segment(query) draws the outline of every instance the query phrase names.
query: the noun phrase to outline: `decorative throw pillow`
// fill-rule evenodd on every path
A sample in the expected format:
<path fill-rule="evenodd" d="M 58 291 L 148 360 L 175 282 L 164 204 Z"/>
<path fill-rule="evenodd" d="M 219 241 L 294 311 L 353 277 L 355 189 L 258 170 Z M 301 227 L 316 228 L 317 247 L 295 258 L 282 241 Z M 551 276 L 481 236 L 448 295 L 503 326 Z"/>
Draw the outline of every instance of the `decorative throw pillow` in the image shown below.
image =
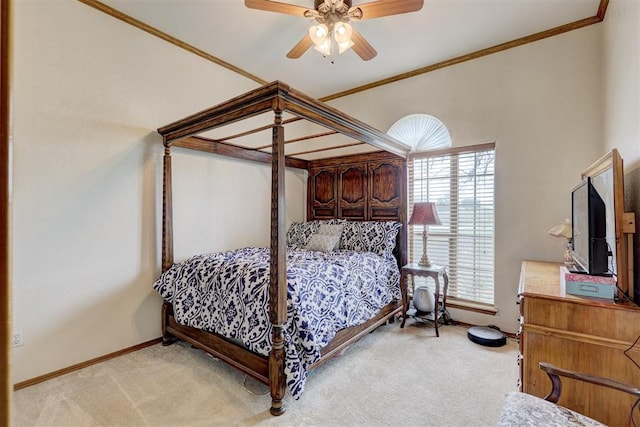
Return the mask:
<path fill-rule="evenodd" d="M 325 252 L 329 252 L 333 251 L 334 247 L 339 244 L 340 239 L 340 235 L 331 235 L 313 234 L 309 240 L 308 244 L 304 247 L 308 250 Z"/>
<path fill-rule="evenodd" d="M 340 239 L 343 229 L 343 224 L 333 224 L 321 223 L 317 232 L 318 235 L 333 236 L 337 237 L 336 243 L 333 250 L 338 250 L 340 246 Z"/>
<path fill-rule="evenodd" d="M 332 224 L 320 223 L 319 228 L 317 232 L 318 234 L 329 235 L 340 235 L 342 232 L 344 226 L 341 224 Z"/>
<path fill-rule="evenodd" d="M 347 220 L 338 218 L 332 218 L 334 219 L 324 220 L 315 220 L 321 225 L 325 224 L 328 225 L 338 225 L 343 224 L 347 222 Z"/>
<path fill-rule="evenodd" d="M 290 226 L 287 232 L 286 237 L 286 242 L 288 246 L 292 246 L 305 247 L 309 241 L 311 235 L 317 232 L 320 225 L 318 221 L 311 221 L 307 222 L 293 222 Z"/>
<path fill-rule="evenodd" d="M 394 221 L 388 221 L 384 222 L 376 221 L 363 222 L 357 221 L 349 221 L 344 224 L 344 227 L 340 242 L 340 248 L 343 249 L 364 252 L 372 252 L 377 254 L 386 258 L 392 258 L 395 246 L 397 233 L 401 227 L 401 223 Z"/>

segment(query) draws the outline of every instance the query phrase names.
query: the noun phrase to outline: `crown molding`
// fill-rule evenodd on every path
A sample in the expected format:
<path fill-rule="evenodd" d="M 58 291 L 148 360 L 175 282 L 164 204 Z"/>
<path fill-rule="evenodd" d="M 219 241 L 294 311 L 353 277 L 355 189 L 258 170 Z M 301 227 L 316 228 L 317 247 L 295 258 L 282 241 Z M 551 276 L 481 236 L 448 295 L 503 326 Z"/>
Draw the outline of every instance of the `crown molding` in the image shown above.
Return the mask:
<path fill-rule="evenodd" d="M 460 56 L 403 73 L 390 77 L 320 98 L 324 102 L 343 97 L 402 80 L 479 58 L 534 42 L 601 22 L 603 19 L 597 15 L 526 36 L 507 42 Z M 602 0 L 603 3 L 608 0 Z"/>
<path fill-rule="evenodd" d="M 133 26 L 183 49 L 243 76 L 256 82 L 262 85 L 270 83 L 250 73 L 196 47 L 174 37 L 160 30 L 130 16 L 97 0 L 77 0 L 80 2 Z"/>
<path fill-rule="evenodd" d="M 605 16 L 609 0 L 600 0 L 597 12 L 594 16 L 559 26 L 510 41 L 453 58 L 373 82 L 319 98 L 320 101 L 325 102 L 354 94 L 448 67 L 534 42 L 602 22 Z M 118 19 L 210 61 L 263 85 L 269 84 L 268 82 L 240 68 L 233 65 L 176 38 L 96 0 L 78 0 L 78 1 Z"/>

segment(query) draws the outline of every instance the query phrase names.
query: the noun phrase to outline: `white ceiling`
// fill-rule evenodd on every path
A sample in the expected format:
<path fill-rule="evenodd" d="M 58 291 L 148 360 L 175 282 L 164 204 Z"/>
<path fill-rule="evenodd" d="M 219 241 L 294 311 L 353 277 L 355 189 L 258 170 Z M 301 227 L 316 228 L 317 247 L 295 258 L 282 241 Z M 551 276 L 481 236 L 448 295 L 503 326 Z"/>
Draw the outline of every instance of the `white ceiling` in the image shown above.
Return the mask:
<path fill-rule="evenodd" d="M 299 59 L 289 59 L 284 56 L 305 34 L 311 24 L 305 18 L 245 8 L 243 0 L 101 0 L 105 4 L 202 50 L 268 82 L 280 80 L 305 93 L 319 98 L 423 67 L 596 15 L 600 0 L 426 0 L 423 9 L 418 12 L 384 17 L 361 22 L 353 21 L 354 26 L 379 53 L 375 58 L 367 62 L 362 61 L 352 50 L 336 57 L 325 58 L 312 48 Z M 311 8 L 314 0 L 279 0 Z M 369 0 L 353 0 L 354 6 Z"/>

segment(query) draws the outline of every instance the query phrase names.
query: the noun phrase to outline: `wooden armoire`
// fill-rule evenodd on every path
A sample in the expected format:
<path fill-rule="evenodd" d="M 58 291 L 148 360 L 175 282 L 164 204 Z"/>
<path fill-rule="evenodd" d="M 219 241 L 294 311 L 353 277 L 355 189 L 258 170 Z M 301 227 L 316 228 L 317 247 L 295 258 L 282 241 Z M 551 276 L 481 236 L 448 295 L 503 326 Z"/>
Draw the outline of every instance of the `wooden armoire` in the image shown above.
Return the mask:
<path fill-rule="evenodd" d="M 319 160 L 310 162 L 308 170 L 307 220 L 328 219 L 337 218 L 349 220 L 370 221 L 399 221 L 404 225 L 398 236 L 400 251 L 399 263 L 403 266 L 406 262 L 406 160 L 386 152 L 376 152 L 364 154 Z"/>

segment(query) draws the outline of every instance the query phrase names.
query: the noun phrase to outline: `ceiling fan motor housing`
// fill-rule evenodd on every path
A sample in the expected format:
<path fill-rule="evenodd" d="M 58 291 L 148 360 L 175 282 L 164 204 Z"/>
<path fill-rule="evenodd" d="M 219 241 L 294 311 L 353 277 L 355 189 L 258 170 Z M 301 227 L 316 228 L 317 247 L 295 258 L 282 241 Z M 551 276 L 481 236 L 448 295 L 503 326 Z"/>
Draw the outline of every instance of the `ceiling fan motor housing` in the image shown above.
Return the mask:
<path fill-rule="evenodd" d="M 332 10 L 332 6 L 323 0 L 315 0 L 314 7 L 319 13 L 324 14 L 329 12 Z M 336 12 L 340 14 L 344 14 L 348 13 L 349 9 L 351 8 L 352 2 L 351 0 L 342 0 L 342 5 L 336 7 Z"/>

